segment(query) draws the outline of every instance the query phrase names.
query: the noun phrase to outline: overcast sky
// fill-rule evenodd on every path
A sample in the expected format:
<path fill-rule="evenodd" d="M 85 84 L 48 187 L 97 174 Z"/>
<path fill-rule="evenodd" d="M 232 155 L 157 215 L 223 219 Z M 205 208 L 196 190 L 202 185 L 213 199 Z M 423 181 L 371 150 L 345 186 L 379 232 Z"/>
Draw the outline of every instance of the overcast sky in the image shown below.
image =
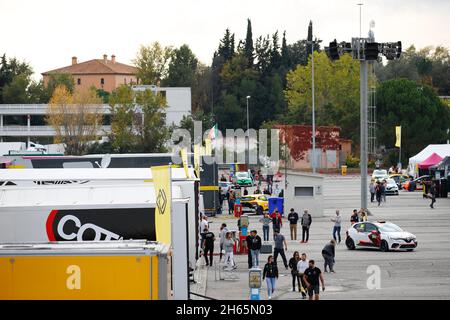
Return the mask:
<path fill-rule="evenodd" d="M 228 26 L 238 39 L 245 38 L 247 18 L 251 18 L 254 37 L 286 30 L 289 44 L 306 37 L 309 19 L 313 21 L 315 35 L 327 43 L 335 38 L 339 41 L 350 41 L 352 36 L 359 36 L 359 11 L 358 2 L 363 2 L 362 13 L 362 25 L 363 35 L 367 34 L 370 20 L 375 20 L 375 40 L 386 42 L 401 40 L 404 47 L 414 44 L 419 48 L 429 45 L 443 45 L 450 48 L 450 0 L 308 0 L 162 0 L 157 1 L 143 0 L 0 0 L 0 54 L 6 53 L 9 58 L 14 56 L 31 64 L 38 78 L 42 72 L 69 65 L 73 56 L 77 56 L 79 61 L 101 58 L 103 54 L 115 54 L 119 62 L 131 63 L 140 45 L 158 41 L 164 45 L 180 46 L 186 42 L 203 63 L 210 64 L 213 53 L 218 46 L 219 40 Z"/>

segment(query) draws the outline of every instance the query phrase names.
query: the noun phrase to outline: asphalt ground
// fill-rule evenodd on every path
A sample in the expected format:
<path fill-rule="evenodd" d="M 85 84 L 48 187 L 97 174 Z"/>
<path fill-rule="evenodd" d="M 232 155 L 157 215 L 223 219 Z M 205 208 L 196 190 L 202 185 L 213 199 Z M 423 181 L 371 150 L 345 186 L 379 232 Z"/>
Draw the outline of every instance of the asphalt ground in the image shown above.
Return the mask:
<path fill-rule="evenodd" d="M 386 220 L 396 223 L 405 230 L 416 234 L 419 244 L 414 252 L 381 252 L 368 249 L 364 250 L 348 251 L 344 244 L 345 232 L 350 226 L 349 218 L 353 209 L 358 208 L 360 201 L 360 181 L 358 177 L 330 177 L 325 179 L 324 192 L 324 217 L 314 218 L 310 231 L 310 243 L 304 244 L 290 239 L 288 220 L 284 218 L 281 232 L 286 236 L 288 248 L 286 255 L 289 260 L 295 250 L 307 254 L 309 259 L 314 259 L 318 267 L 323 270 L 322 248 L 332 237 L 333 224 L 330 220 L 335 214 L 335 210 L 339 209 L 343 218 L 342 234 L 343 240 L 336 248 L 335 274 L 324 273 L 326 290 L 320 294 L 321 299 L 370 299 L 375 300 L 388 299 L 450 299 L 450 198 L 436 199 L 435 210 L 429 207 L 430 200 L 423 199 L 421 191 L 411 192 L 401 191 L 399 196 L 387 196 L 387 201 L 378 207 L 376 203 L 369 203 L 369 209 L 372 214 L 368 220 Z M 206 267 L 202 257 L 200 264 L 203 281 L 203 293 L 207 296 L 219 299 L 240 299 L 244 300 L 249 299 L 247 255 L 234 255 L 238 268 L 230 273 L 224 273 L 225 280 L 221 280 L 215 267 Z M 290 299 L 301 300 L 300 292 L 292 292 L 292 278 L 289 270 L 285 270 L 280 257 L 278 263 L 280 274 L 273 299 Z M 218 232 L 222 222 L 226 222 L 231 229 L 237 229 L 237 219 L 227 214 L 211 218 L 210 230 L 217 235 L 215 253 L 219 252 Z M 262 224 L 258 221 L 261 217 L 251 216 L 249 229 L 257 229 L 262 238 Z M 373 270 L 380 270 L 379 288 L 368 287 L 367 283 L 375 284 Z M 266 285 L 264 281 L 261 293 L 261 299 L 267 299 Z M 267 261 L 268 254 L 261 254 L 260 259 L 260 267 Z M 295 208 L 299 214 L 305 208 Z M 298 231 L 298 239 L 301 234 L 300 225 Z M 218 262 L 218 256 L 214 256 L 215 261 Z"/>

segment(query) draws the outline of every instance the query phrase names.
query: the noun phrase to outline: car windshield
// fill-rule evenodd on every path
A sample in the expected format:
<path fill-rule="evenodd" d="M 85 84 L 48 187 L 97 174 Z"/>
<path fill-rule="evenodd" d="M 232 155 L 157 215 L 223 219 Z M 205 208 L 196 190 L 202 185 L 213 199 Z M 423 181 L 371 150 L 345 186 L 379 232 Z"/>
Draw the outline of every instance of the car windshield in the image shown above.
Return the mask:
<path fill-rule="evenodd" d="M 235 175 L 239 178 L 248 178 L 248 173 L 244 172 L 239 172 Z"/>
<path fill-rule="evenodd" d="M 398 226 L 392 223 L 383 223 L 378 225 L 379 229 L 384 232 L 403 232 L 403 230 Z"/>
<path fill-rule="evenodd" d="M 386 180 L 388 184 L 396 184 L 394 180 L 395 179 L 388 179 Z"/>
<path fill-rule="evenodd" d="M 374 170 L 373 175 L 376 176 L 383 176 L 387 175 L 387 171 L 385 170 Z"/>
<path fill-rule="evenodd" d="M 244 201 L 253 201 L 255 198 L 252 196 L 246 196 L 248 197 L 243 197 L 241 198 L 241 202 Z"/>

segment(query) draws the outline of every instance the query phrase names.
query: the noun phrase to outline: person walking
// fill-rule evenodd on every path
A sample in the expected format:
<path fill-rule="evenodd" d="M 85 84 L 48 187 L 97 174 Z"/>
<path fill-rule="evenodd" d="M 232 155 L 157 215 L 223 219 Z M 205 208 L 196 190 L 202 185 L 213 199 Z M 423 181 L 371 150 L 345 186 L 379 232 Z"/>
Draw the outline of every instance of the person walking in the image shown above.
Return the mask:
<path fill-rule="evenodd" d="M 243 194 L 243 196 L 247 196 L 249 193 L 246 187 L 244 187 Z"/>
<path fill-rule="evenodd" d="M 235 241 L 232 237 L 232 233 L 227 231 L 226 236 L 226 237 L 224 241 L 224 245 L 225 255 L 224 260 L 226 264 L 229 268 L 236 269 L 237 267 L 234 258 L 233 250 Z"/>
<path fill-rule="evenodd" d="M 315 261 L 313 260 L 309 260 L 309 267 L 305 270 L 303 278 L 306 285 L 308 289 L 309 300 L 313 300 L 313 295 L 315 300 L 319 300 L 320 296 L 320 284 L 321 282 L 322 286 L 322 291 L 325 291 L 325 287 L 324 280 L 321 270 L 319 268 L 315 267 Z"/>
<path fill-rule="evenodd" d="M 290 232 L 291 240 L 297 240 L 297 223 L 299 219 L 299 217 L 297 213 L 295 212 L 293 208 L 291 208 L 288 217 L 288 219 L 290 223 Z"/>
<path fill-rule="evenodd" d="M 385 180 L 383 180 L 381 184 L 381 190 L 382 194 L 383 202 L 386 202 L 386 195 L 387 181 Z"/>
<path fill-rule="evenodd" d="M 380 181 L 377 181 L 376 186 L 375 193 L 376 191 L 376 199 L 378 203 L 378 205 L 379 207 L 381 203 L 382 193 L 382 187 Z"/>
<path fill-rule="evenodd" d="M 277 258 L 279 253 L 280 254 L 283 260 L 284 265 L 287 271 L 288 269 L 288 265 L 287 260 L 285 255 L 285 251 L 287 251 L 287 244 L 284 235 L 280 234 L 278 230 L 274 232 L 274 243 L 275 241 L 274 248 L 274 260 L 276 264 L 277 262 Z"/>
<path fill-rule="evenodd" d="M 359 218 L 358 213 L 356 209 L 354 209 L 350 219 L 350 221 L 352 225 L 359 222 Z"/>
<path fill-rule="evenodd" d="M 375 183 L 373 179 L 369 185 L 369 189 L 371 197 L 371 203 L 375 202 L 374 201 L 375 195 Z"/>
<path fill-rule="evenodd" d="M 340 244 L 341 241 L 341 233 L 340 235 L 341 229 L 341 224 L 342 218 L 340 215 L 340 214 L 339 210 L 336 210 L 336 217 L 331 219 L 332 222 L 334 222 L 333 233 L 333 237 L 336 241 L 338 236 L 338 240 Z M 337 233 L 337 238 L 336 236 Z"/>
<path fill-rule="evenodd" d="M 266 214 L 265 212 L 263 219 L 262 217 L 259 221 L 263 224 L 263 237 L 264 241 L 269 241 L 269 236 L 270 228 L 269 224 L 273 221 L 272 220 L 267 212 Z"/>
<path fill-rule="evenodd" d="M 333 238 L 329 243 L 325 245 L 325 246 L 322 250 L 322 255 L 324 259 L 324 272 L 328 272 L 326 267 L 329 267 L 330 272 L 333 273 L 335 272 L 333 268 L 335 261 L 335 250 L 336 242 Z"/>
<path fill-rule="evenodd" d="M 234 214 L 234 210 L 235 198 L 236 200 L 234 191 L 230 188 L 228 200 L 229 210 L 229 214 Z"/>
<path fill-rule="evenodd" d="M 302 299 L 306 299 L 307 287 L 303 278 L 305 270 L 309 267 L 309 263 L 307 259 L 306 253 L 302 253 L 301 257 L 297 264 L 297 268 L 298 274 L 300 281 L 300 286 L 299 291 L 301 292 L 302 298 Z"/>
<path fill-rule="evenodd" d="M 224 241 L 226 237 L 226 233 L 229 231 L 227 227 L 226 223 L 222 223 L 221 227 L 220 228 L 219 239 L 220 251 L 219 256 L 221 261 L 222 259 L 224 248 Z"/>
<path fill-rule="evenodd" d="M 214 245 L 215 237 L 214 233 L 210 232 L 207 226 L 205 228 L 202 236 L 204 240 L 203 253 L 205 259 L 206 265 L 207 266 L 212 266 L 213 264 L 213 259 Z M 209 254 L 209 262 L 208 259 L 208 252 Z"/>
<path fill-rule="evenodd" d="M 264 266 L 263 273 L 263 280 L 266 279 L 268 298 L 270 300 L 276 288 L 276 279 L 278 279 L 278 269 L 276 263 L 275 263 L 272 255 L 271 254 L 268 258 L 266 265 Z"/>
<path fill-rule="evenodd" d="M 434 209 L 434 203 L 436 202 L 435 197 L 436 199 L 436 185 L 433 181 L 430 186 L 428 196 L 431 200 L 430 208 Z"/>
<path fill-rule="evenodd" d="M 296 290 L 295 286 L 297 281 L 299 290 L 299 292 L 301 288 L 300 279 L 297 268 L 298 263 L 300 260 L 300 256 L 298 251 L 295 251 L 293 254 L 292 258 L 290 259 L 288 264 L 290 269 L 291 269 L 292 280 L 292 284 L 293 288 L 292 291 L 295 292 Z"/>
<path fill-rule="evenodd" d="M 222 182 L 226 182 L 227 180 L 224 174 L 222 174 L 220 180 Z"/>
<path fill-rule="evenodd" d="M 252 267 L 259 267 L 259 258 L 260 250 L 262 245 L 262 241 L 256 230 L 252 230 L 251 232 L 252 238 L 250 243 L 248 243 L 249 249 L 251 253 L 252 263 Z"/>
<path fill-rule="evenodd" d="M 250 247 L 251 242 L 252 244 L 253 239 L 253 235 L 250 231 L 246 237 L 247 256 L 248 264 L 248 269 L 252 268 L 252 255 Z"/>
<path fill-rule="evenodd" d="M 274 233 L 274 240 L 275 238 L 275 233 L 276 231 L 280 232 L 282 225 L 282 218 L 280 213 L 279 213 L 277 208 L 275 208 L 271 215 L 273 231 Z"/>
<path fill-rule="evenodd" d="M 309 239 L 309 230 L 312 223 L 312 218 L 310 214 L 308 212 L 305 208 L 304 213 L 301 219 L 302 231 L 302 239 L 301 243 L 308 243 Z"/>
<path fill-rule="evenodd" d="M 201 240 L 200 247 L 203 251 L 204 245 L 204 240 L 203 233 L 204 235 L 204 230 L 209 228 L 209 225 L 208 218 L 204 213 L 202 216 L 202 219 L 200 223 L 200 230 Z"/>

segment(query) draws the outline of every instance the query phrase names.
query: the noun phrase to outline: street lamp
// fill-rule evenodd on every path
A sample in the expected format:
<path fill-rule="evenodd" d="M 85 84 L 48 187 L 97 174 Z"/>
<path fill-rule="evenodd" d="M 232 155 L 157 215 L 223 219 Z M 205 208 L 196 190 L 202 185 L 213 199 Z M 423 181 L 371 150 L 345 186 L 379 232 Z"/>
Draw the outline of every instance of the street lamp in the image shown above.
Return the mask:
<path fill-rule="evenodd" d="M 247 108 L 247 167 L 249 164 L 249 99 L 252 97 L 250 96 L 246 96 Z"/>
<path fill-rule="evenodd" d="M 311 42 L 311 53 L 312 75 L 312 89 L 311 87 L 312 93 L 312 169 L 313 173 L 316 173 L 315 155 L 316 143 L 315 134 L 316 136 L 315 121 L 315 94 L 314 73 L 314 41 L 312 37 Z M 312 29 L 312 21 L 310 22 L 311 26 L 311 31 Z"/>

